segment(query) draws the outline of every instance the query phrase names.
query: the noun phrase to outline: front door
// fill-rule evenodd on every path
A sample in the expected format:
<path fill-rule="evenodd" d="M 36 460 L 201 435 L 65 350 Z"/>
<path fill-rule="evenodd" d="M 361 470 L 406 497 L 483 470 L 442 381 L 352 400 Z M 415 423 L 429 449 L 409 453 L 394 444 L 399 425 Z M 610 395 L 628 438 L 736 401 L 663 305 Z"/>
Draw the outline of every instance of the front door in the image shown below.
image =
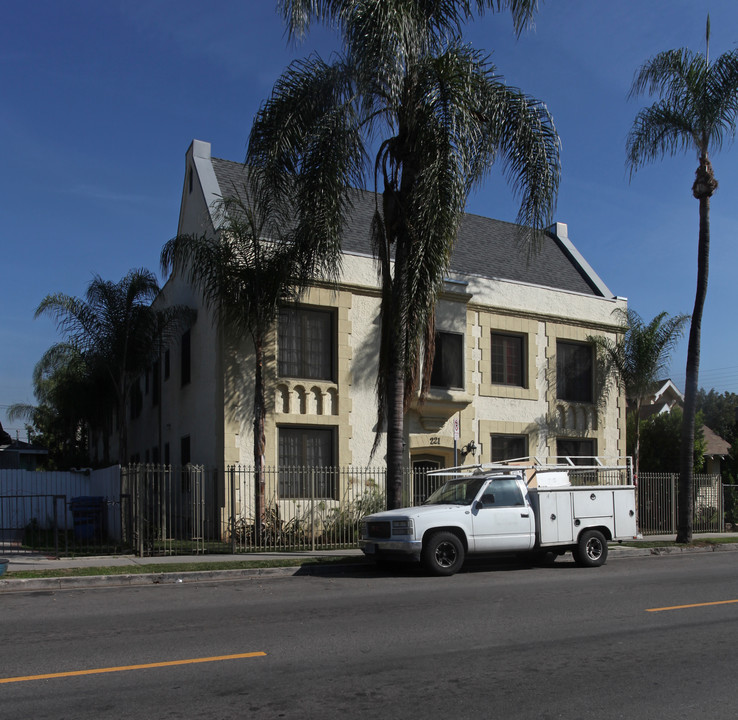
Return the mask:
<path fill-rule="evenodd" d="M 517 481 L 512 478 L 500 478 L 489 482 L 477 502 L 471 508 L 473 530 L 476 551 L 517 551 L 531 549 L 534 543 L 535 528 L 533 511 L 525 498 Z"/>
<path fill-rule="evenodd" d="M 422 504 L 430 495 L 448 479 L 447 477 L 427 475 L 429 471 L 440 469 L 445 466 L 444 459 L 438 456 L 427 455 L 412 459 L 413 486 L 412 497 L 412 504 L 415 506 Z"/>

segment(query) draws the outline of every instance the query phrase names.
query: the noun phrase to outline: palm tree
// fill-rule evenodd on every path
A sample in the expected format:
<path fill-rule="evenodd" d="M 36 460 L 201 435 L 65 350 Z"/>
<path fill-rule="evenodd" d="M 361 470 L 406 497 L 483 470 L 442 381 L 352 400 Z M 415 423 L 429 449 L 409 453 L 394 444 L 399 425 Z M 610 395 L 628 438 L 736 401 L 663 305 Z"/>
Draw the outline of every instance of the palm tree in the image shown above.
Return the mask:
<path fill-rule="evenodd" d="M 655 384 L 661 379 L 669 363 L 669 355 L 682 335 L 685 324 L 690 318 L 686 315 L 680 315 L 670 318 L 666 312 L 660 313 L 646 324 L 634 309 L 615 311 L 622 315 L 623 333 L 616 341 L 599 335 L 591 339 L 599 349 L 603 351 L 607 364 L 614 372 L 618 382 L 632 406 L 631 412 L 635 419 L 636 427 L 636 437 L 634 457 L 635 477 L 638 478 L 640 449 L 640 414 L 644 401 L 651 393 Z"/>
<path fill-rule="evenodd" d="M 709 155 L 711 151 L 720 149 L 725 137 L 734 137 L 738 112 L 738 49 L 725 53 L 712 62 L 709 58 L 710 24 L 708 15 L 706 36 L 707 48 L 705 55 L 696 54 L 687 49 L 665 51 L 648 60 L 636 73 L 631 90 L 632 96 L 647 92 L 660 97 L 652 106 L 639 110 L 627 140 L 627 160 L 632 172 L 654 159 L 689 150 L 696 151 L 699 162 L 691 192 L 699 203 L 699 220 L 697 286 L 689 336 L 685 383 L 684 418 L 680 459 L 681 472 L 679 481 L 677 542 L 686 543 L 692 539 L 694 493 L 693 457 L 696 407 L 699 370 L 701 326 L 708 281 L 710 230 L 709 219 L 710 199 L 717 187 Z"/>
<path fill-rule="evenodd" d="M 216 234 L 199 236 L 189 235 L 178 236 L 166 243 L 161 254 L 162 270 L 180 274 L 199 291 L 205 305 L 213 311 L 213 319 L 237 338 L 244 334 L 250 337 L 254 347 L 255 369 L 253 420 L 255 483 L 255 518 L 258 532 L 265 514 L 265 426 L 266 406 L 264 380 L 264 351 L 266 335 L 273 327 L 283 303 L 296 299 L 303 283 L 293 244 L 284 241 L 278 211 L 273 207 L 274 197 L 262 196 L 266 205 L 260 203 L 256 187 L 248 184 L 243 193 L 223 198 L 214 209 L 217 228 Z"/>
<path fill-rule="evenodd" d="M 156 311 L 151 304 L 159 293 L 158 283 L 154 274 L 145 269 L 134 269 L 118 282 L 106 281 L 96 274 L 89 285 L 84 299 L 60 293 L 46 296 L 38 306 L 34 316 L 50 315 L 56 319 L 58 329 L 66 338 L 66 344 L 74 348 L 84 360 L 91 374 L 100 371 L 104 373 L 114 401 L 116 428 L 119 440 L 119 462 L 124 463 L 127 457 L 127 428 L 126 409 L 134 382 L 149 366 L 155 358 L 158 345 L 157 340 L 160 333 L 174 333 L 189 316 L 187 310 L 179 305 Z"/>
<path fill-rule="evenodd" d="M 83 466 L 89 463 L 89 441 L 91 433 L 102 431 L 105 447 L 104 462 L 108 462 L 109 409 L 115 402 L 100 367 L 91 367 L 79 350 L 69 343 L 57 343 L 49 348 L 35 366 L 33 374 L 33 385 L 36 405 L 14 403 L 7 412 L 10 420 L 24 420 L 31 426 L 35 443 L 41 444 L 48 449 L 47 469 L 64 469 L 75 466 Z"/>
<path fill-rule="evenodd" d="M 461 26 L 477 11 L 511 9 L 517 30 L 530 20 L 537 4 L 534 0 L 462 0 L 439 2 L 351 0 L 283 0 L 280 4 L 290 35 L 301 36 L 314 20 L 335 24 L 343 35 L 343 50 L 328 63 L 314 55 L 290 65 L 257 115 L 249 139 L 246 163 L 258 174 L 263 191 L 293 200 L 295 242 L 314 263 L 312 270 L 336 277 L 340 267 L 340 239 L 351 206 L 352 188 L 371 186 L 377 195 L 370 229 L 380 274 L 382 327 L 377 388 L 378 419 L 374 450 L 387 423 L 388 507 L 401 505 L 405 414 L 411 402 L 428 388 L 434 350 L 434 307 L 450 260 L 468 195 L 483 179 L 494 161 L 501 160 L 508 181 L 522 198 L 519 219 L 523 239 L 537 239 L 537 231 L 549 224 L 559 181 L 559 141 L 546 106 L 504 83 L 487 57 L 460 42 Z"/>

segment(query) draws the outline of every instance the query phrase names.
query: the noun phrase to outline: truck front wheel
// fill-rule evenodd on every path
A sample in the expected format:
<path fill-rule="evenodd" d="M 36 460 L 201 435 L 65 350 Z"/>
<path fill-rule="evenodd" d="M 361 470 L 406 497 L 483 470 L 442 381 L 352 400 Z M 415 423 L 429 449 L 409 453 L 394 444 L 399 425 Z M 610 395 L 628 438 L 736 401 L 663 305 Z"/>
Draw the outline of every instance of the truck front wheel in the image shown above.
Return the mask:
<path fill-rule="evenodd" d="M 424 568 L 431 573 L 440 576 L 450 576 L 459 571 L 464 561 L 464 548 L 460 539 L 451 532 L 442 531 L 434 533 L 424 542 L 421 558 Z"/>
<path fill-rule="evenodd" d="M 574 559 L 577 564 L 583 567 L 599 567 L 605 563 L 608 555 L 608 547 L 607 542 L 603 534 L 597 530 L 586 530 L 580 536 L 576 547 L 573 552 Z"/>

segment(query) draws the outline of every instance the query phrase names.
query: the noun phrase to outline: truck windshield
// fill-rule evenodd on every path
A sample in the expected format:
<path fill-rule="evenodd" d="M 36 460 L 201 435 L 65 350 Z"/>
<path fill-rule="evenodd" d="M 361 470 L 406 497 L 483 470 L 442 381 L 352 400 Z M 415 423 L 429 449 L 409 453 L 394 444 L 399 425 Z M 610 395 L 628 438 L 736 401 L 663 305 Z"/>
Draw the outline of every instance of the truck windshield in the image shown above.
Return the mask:
<path fill-rule="evenodd" d="M 423 504 L 429 505 L 438 504 L 449 504 L 470 505 L 478 494 L 482 486 L 488 478 L 482 477 L 458 479 L 449 481 L 433 493 Z"/>

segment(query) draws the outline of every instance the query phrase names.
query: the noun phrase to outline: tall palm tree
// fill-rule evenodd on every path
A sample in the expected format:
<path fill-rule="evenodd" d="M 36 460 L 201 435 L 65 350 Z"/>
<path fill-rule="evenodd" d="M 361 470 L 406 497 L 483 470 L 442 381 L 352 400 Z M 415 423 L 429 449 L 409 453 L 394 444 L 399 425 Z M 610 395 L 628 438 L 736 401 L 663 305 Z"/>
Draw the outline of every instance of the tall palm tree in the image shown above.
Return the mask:
<path fill-rule="evenodd" d="M 127 426 L 126 409 L 134 382 L 149 366 L 155 358 L 158 334 L 173 332 L 188 318 L 187 309 L 177 306 L 157 311 L 151 305 L 160 291 L 155 275 L 146 269 L 130 270 L 119 282 L 106 281 L 96 274 L 88 286 L 84 299 L 60 293 L 46 296 L 38 306 L 34 316 L 50 315 L 56 320 L 58 329 L 66 338 L 66 343 L 76 349 L 92 372 L 99 370 L 105 373 L 114 401 L 116 428 L 119 440 L 119 462 L 125 463 L 127 458 Z"/>
<path fill-rule="evenodd" d="M 689 319 L 688 314 L 671 317 L 665 312 L 660 313 L 646 324 L 636 311 L 630 309 L 616 311 L 622 316 L 623 334 L 616 340 L 600 336 L 592 338 L 597 347 L 603 351 L 607 364 L 613 371 L 631 406 L 631 413 L 635 417 L 636 433 L 634 460 L 636 479 L 639 471 L 640 439 L 640 413 L 644 402 L 651 393 L 655 384 L 661 379 L 668 365 L 671 352 L 682 335 L 685 324 Z"/>
<path fill-rule="evenodd" d="M 265 427 L 266 407 L 264 377 L 264 351 L 266 335 L 273 327 L 283 303 L 297 298 L 303 283 L 294 245 L 283 240 L 279 212 L 272 206 L 276 198 L 265 195 L 261 196 L 266 204 L 260 204 L 256 187 L 247 183 L 243 192 L 223 198 L 214 208 L 217 228 L 215 234 L 178 236 L 165 244 L 161 254 L 162 270 L 179 274 L 199 291 L 204 303 L 213 313 L 213 319 L 235 338 L 246 334 L 253 342 L 255 361 L 253 420 L 255 483 L 255 518 L 258 532 L 265 514 Z"/>
<path fill-rule="evenodd" d="M 654 104 L 639 111 L 627 140 L 627 160 L 632 172 L 652 160 L 684 151 L 696 151 L 699 162 L 691 192 L 699 203 L 699 225 L 697 271 L 697 286 L 689 336 L 685 383 L 684 418 L 681 444 L 677 542 L 690 542 L 692 537 L 694 492 L 693 454 L 700 353 L 701 324 L 708 282 L 710 231 L 709 217 L 710 199 L 717 187 L 710 159 L 710 151 L 719 150 L 725 138 L 735 136 L 738 111 L 738 49 L 725 53 L 712 62 L 709 58 L 710 23 L 708 15 L 706 36 L 707 48 L 704 55 L 683 48 L 660 53 L 649 60 L 636 72 L 631 91 L 632 97 L 646 92 L 659 98 Z"/>
<path fill-rule="evenodd" d="M 474 14 L 510 8 L 518 31 L 533 17 L 536 0 L 452 0 L 421 2 L 414 0 L 283 0 L 280 4 L 290 35 L 301 36 L 313 21 L 335 24 L 343 35 L 343 50 L 328 62 L 315 55 L 289 65 L 257 115 L 249 140 L 246 163 L 259 175 L 263 191 L 293 199 L 295 243 L 315 262 L 313 270 L 336 275 L 340 268 L 340 240 L 351 205 L 352 187 L 369 187 L 377 193 L 370 231 L 380 271 L 382 328 L 377 387 L 378 419 L 375 447 L 387 422 L 388 507 L 401 505 L 405 414 L 412 400 L 429 385 L 434 348 L 434 306 L 447 270 L 468 195 L 480 183 L 495 160 L 501 161 L 508 181 L 522 198 L 518 221 L 529 230 L 520 234 L 533 239 L 550 222 L 559 180 L 559 141 L 546 106 L 504 83 L 486 56 L 460 42 L 462 24 Z"/>

